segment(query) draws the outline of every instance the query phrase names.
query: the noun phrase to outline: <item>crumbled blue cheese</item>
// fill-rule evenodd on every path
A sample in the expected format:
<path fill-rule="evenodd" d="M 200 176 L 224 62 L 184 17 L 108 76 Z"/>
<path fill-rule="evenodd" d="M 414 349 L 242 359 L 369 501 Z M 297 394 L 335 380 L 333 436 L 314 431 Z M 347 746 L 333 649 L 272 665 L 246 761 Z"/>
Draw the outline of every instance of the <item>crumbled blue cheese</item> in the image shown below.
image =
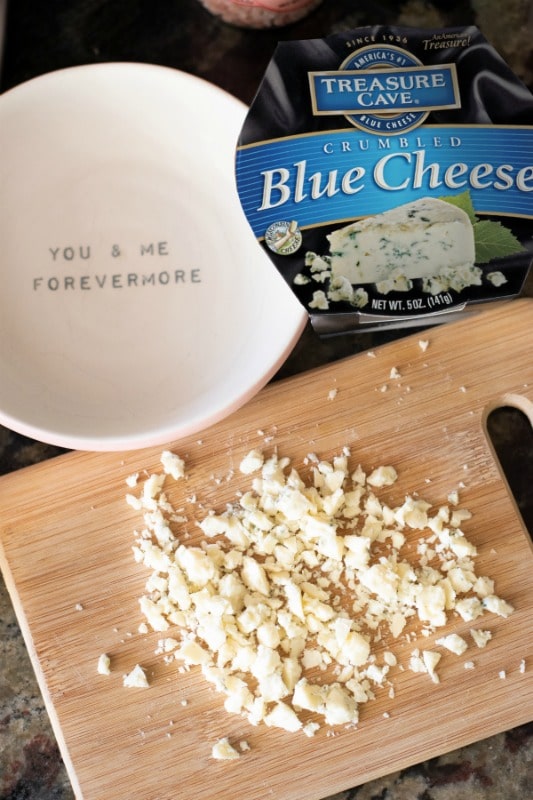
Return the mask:
<path fill-rule="evenodd" d="M 474 642 L 478 648 L 484 648 L 492 638 L 492 634 L 490 631 L 486 630 L 471 629 L 470 634 Z"/>
<path fill-rule="evenodd" d="M 229 741 L 228 737 L 224 737 L 220 739 L 212 746 L 211 757 L 216 760 L 235 760 L 240 758 L 241 754 Z"/>
<path fill-rule="evenodd" d="M 466 264 L 457 266 L 451 266 L 444 268 L 437 274 L 423 278 L 422 283 L 422 290 L 429 294 L 434 295 L 449 291 L 451 289 L 459 293 L 468 286 L 480 286 L 482 283 L 482 269 L 471 264 Z"/>
<path fill-rule="evenodd" d="M 378 292 L 385 295 L 392 291 L 401 292 L 407 292 L 412 290 L 413 286 L 413 281 L 409 278 L 407 278 L 403 272 L 399 270 L 395 270 L 387 279 L 376 282 L 376 288 Z"/>
<path fill-rule="evenodd" d="M 499 287 L 507 283 L 507 279 L 504 274 L 500 271 L 492 271 L 486 275 L 488 281 L 494 285 L 495 287 Z"/>
<path fill-rule="evenodd" d="M 339 276 L 331 278 L 327 295 L 329 300 L 336 302 L 343 302 L 354 303 L 354 289 L 351 283 L 343 276 Z M 330 273 L 328 273 L 328 277 L 330 277 Z"/>
<path fill-rule="evenodd" d="M 318 290 L 313 293 L 313 298 L 309 304 L 309 308 L 320 310 L 327 310 L 329 307 L 329 302 L 327 296 L 323 290 Z"/>
<path fill-rule="evenodd" d="M 439 683 L 440 679 L 436 671 L 436 667 L 441 658 L 441 654 L 434 651 L 424 650 L 421 652 L 416 648 L 411 655 L 409 663 L 409 668 L 412 672 L 419 673 L 427 673 L 434 683 Z"/>
<path fill-rule="evenodd" d="M 302 476 L 287 458 L 253 449 L 240 460 L 240 474 L 250 476 L 251 485 L 221 511 L 208 510 L 197 523 L 205 539 L 190 544 L 173 530 L 179 519 L 164 493 L 164 476 L 150 476 L 127 501 L 142 512 L 146 527 L 135 536 L 134 557 L 151 571 L 139 608 L 152 630 L 169 632 L 158 642 L 158 653 L 179 663 L 181 671 L 196 668 L 223 695 L 226 712 L 241 715 L 253 725 L 263 724 L 312 736 L 320 726 L 357 725 L 361 704 L 369 703 L 380 689 L 395 697 L 389 670 L 399 662 L 391 646 L 383 652 L 381 638 L 389 633 L 392 641 L 403 635 L 408 622 L 419 622 L 424 637 L 448 625 L 454 612 L 469 621 L 489 612 L 507 616 L 513 608 L 495 594 L 492 580 L 474 573 L 475 547 L 469 542 L 460 526 L 472 516 L 453 493 L 454 504 L 434 508 L 420 496 L 405 496 L 400 506 L 391 507 L 376 493 L 394 485 L 398 477 L 395 467 L 386 464 L 367 472 L 362 466 L 350 467 L 350 449 L 327 461 L 312 453 L 304 460 L 309 474 Z M 408 667 L 440 681 L 436 669 L 442 653 L 426 649 L 414 651 Z M 455 653 L 463 652 L 464 639 L 450 632 L 436 642 Z M 138 665 L 123 682 L 127 686 L 148 686 L 145 672 Z M 410 534 L 418 539 L 418 562 L 408 544 Z M 480 644 L 488 635 L 472 631 L 472 638 Z M 217 750 L 222 758 L 228 743 L 220 739 Z"/>
<path fill-rule="evenodd" d="M 492 594 L 487 596 L 483 596 L 483 607 L 492 613 L 493 613 L 506 618 L 512 613 L 514 609 L 512 605 L 502 599 Z"/>
<path fill-rule="evenodd" d="M 468 646 L 467 642 L 462 637 L 457 634 L 450 634 L 436 640 L 436 644 L 442 646 L 457 655 L 462 655 L 467 650 Z"/>
<path fill-rule="evenodd" d="M 97 670 L 99 674 L 106 675 L 110 675 L 111 671 L 110 666 L 110 657 L 106 653 L 102 653 L 99 658 L 97 665 Z"/>
<path fill-rule="evenodd" d="M 436 671 L 436 667 L 439 662 L 441 658 L 441 654 L 433 651 L 424 650 L 422 654 L 423 661 L 427 671 L 431 679 L 435 683 L 439 683 L 440 679 Z"/>
<path fill-rule="evenodd" d="M 362 287 L 358 287 L 354 292 L 351 303 L 358 308 L 363 308 L 368 305 L 369 299 L 368 293 Z"/>
<path fill-rule="evenodd" d="M 308 307 L 323 310 L 328 310 L 330 302 L 344 302 L 356 308 L 363 308 L 369 304 L 368 292 L 362 287 L 355 288 L 348 279 L 341 275 L 333 276 L 331 269 L 331 259 L 327 256 L 320 256 L 308 251 L 305 258 L 305 265 L 309 268 L 310 277 L 299 272 L 294 278 L 293 283 L 298 286 L 307 285 L 313 281 L 322 284 L 327 284 L 327 288 L 315 291 Z"/>
<path fill-rule="evenodd" d="M 431 278 L 447 271 L 468 268 L 474 264 L 475 258 L 473 227 L 467 214 L 459 208 L 442 200 L 426 197 L 374 216 L 365 218 L 333 232 L 328 237 L 331 255 L 331 267 L 333 276 L 345 276 L 352 284 L 388 282 L 400 273 L 403 281 L 418 278 Z"/>
<path fill-rule="evenodd" d="M 147 677 L 143 668 L 137 664 L 123 679 L 123 686 L 129 688 L 147 688 L 149 684 Z"/>
<path fill-rule="evenodd" d="M 164 450 L 161 455 L 161 462 L 165 473 L 171 476 L 175 481 L 185 477 L 185 464 L 183 459 L 178 455 L 167 450 Z"/>
<path fill-rule="evenodd" d="M 256 449 L 254 449 L 247 454 L 240 464 L 240 471 L 244 474 L 250 474 L 260 469 L 263 465 L 264 461 L 264 457 L 262 452 Z"/>
<path fill-rule="evenodd" d="M 133 473 L 126 478 L 126 483 L 130 488 L 134 488 L 137 484 L 139 477 L 139 473 Z"/>
<path fill-rule="evenodd" d="M 307 252 L 305 256 L 305 263 L 306 267 L 309 267 L 311 274 L 320 274 L 325 271 L 329 271 L 331 267 L 330 260 L 328 257 L 322 257 L 312 252 Z"/>
<path fill-rule="evenodd" d="M 389 465 L 387 466 L 381 466 L 373 470 L 367 478 L 367 483 L 374 487 L 379 488 L 394 484 L 398 477 L 396 469 L 393 466 Z"/>

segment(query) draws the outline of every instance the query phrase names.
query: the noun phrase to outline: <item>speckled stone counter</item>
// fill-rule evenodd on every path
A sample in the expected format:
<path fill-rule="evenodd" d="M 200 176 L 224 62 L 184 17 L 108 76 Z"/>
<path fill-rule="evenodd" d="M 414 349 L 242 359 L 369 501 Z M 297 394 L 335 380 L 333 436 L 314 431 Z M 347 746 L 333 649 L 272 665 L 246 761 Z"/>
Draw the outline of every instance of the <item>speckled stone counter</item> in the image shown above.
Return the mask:
<path fill-rule="evenodd" d="M 149 62 L 177 68 L 201 76 L 250 103 L 278 39 L 319 37 L 335 31 L 367 24 L 386 23 L 430 27 L 475 23 L 528 86 L 533 87 L 533 4 L 524 0 L 487 0 L 423 2 L 419 0 L 376 2 L 353 0 L 326 0 L 317 11 L 298 24 L 279 30 L 247 31 L 221 23 L 192 0 L 48 0 L 43 4 L 28 0 L 12 0 L 9 10 L 1 85 L 2 91 L 41 73 L 78 64 L 121 60 Z M 68 800 L 74 798 L 5 585 L 0 577 L 0 800 Z M 528 724 L 335 796 L 335 800 L 524 800 L 533 797 L 533 723 Z M 502 409 L 491 420 L 491 435 L 529 531 L 533 531 L 532 466 L 533 440 L 530 423 L 514 410 Z M 283 377 L 390 340 L 400 333 L 360 334 L 320 343 L 308 328 L 279 374 Z M 60 455 L 60 449 L 27 439 L 0 426 L 0 474 Z M 531 279 L 525 293 L 533 296 Z"/>

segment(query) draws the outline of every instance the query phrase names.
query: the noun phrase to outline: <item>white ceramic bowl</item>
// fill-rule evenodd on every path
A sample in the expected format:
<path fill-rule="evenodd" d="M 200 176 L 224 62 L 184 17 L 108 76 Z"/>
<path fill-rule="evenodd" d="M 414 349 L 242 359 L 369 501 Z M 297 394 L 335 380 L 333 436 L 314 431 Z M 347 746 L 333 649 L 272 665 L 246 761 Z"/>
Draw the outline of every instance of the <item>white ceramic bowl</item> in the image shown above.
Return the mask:
<path fill-rule="evenodd" d="M 305 326 L 305 312 L 254 239 L 238 201 L 234 177 L 235 144 L 247 109 L 241 102 L 207 82 L 175 70 L 150 65 L 115 63 L 70 68 L 40 76 L 0 96 L 0 424 L 30 437 L 69 448 L 92 450 L 125 450 L 160 444 L 203 429 L 241 406 L 269 380 L 288 355 Z"/>

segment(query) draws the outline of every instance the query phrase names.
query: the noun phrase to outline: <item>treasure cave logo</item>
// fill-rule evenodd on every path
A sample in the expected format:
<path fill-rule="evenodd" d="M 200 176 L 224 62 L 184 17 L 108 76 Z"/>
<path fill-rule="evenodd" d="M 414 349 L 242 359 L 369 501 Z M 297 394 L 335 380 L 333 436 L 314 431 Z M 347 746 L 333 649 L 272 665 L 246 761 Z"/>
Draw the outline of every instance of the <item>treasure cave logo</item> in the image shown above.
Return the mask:
<path fill-rule="evenodd" d="M 424 65 L 412 53 L 393 45 L 370 45 L 352 53 L 343 61 L 338 70 L 310 72 L 309 77 L 313 115 L 318 116 L 343 114 L 350 124 L 369 133 L 380 135 L 392 135 L 406 132 L 421 125 L 432 110 L 460 108 L 460 98 L 455 64 Z"/>

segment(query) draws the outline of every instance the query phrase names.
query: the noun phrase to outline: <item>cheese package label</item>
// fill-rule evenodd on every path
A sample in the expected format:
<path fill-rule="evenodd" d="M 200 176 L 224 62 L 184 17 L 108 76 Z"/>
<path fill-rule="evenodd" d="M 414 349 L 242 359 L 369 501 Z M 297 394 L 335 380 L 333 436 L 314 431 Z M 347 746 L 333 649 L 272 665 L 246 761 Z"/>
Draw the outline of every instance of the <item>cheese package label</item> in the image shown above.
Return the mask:
<path fill-rule="evenodd" d="M 359 329 L 430 324 L 451 319 L 484 303 L 516 297 L 522 292 L 533 257 L 533 96 L 475 27 L 433 30 L 376 26 L 337 33 L 327 38 L 279 43 L 246 117 L 236 149 L 236 188 L 246 217 L 255 236 L 309 314 L 316 331 L 325 335 Z"/>

